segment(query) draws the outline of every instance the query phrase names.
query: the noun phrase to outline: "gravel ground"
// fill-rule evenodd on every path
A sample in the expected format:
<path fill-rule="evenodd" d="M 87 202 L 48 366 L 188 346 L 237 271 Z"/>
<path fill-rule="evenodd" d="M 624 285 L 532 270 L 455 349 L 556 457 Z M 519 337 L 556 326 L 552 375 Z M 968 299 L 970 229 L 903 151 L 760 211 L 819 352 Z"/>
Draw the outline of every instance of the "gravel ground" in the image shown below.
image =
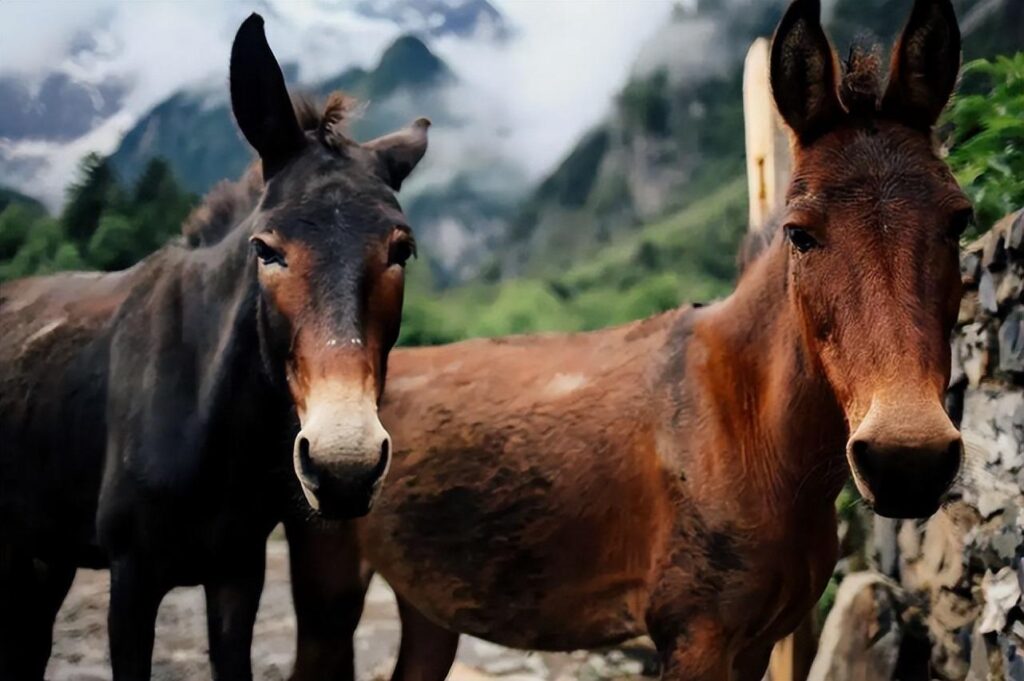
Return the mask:
<path fill-rule="evenodd" d="M 565 681 L 634 680 L 650 662 L 648 651 L 591 653 L 579 652 L 569 654 L 525 653 L 464 636 L 461 640 L 457 660 L 449 677 L 453 681 Z M 111 681 L 106 628 L 109 576 L 107 571 L 80 570 L 59 614 L 54 631 L 54 647 L 46 678 L 52 681 Z M 209 681 L 204 601 L 201 587 L 176 589 L 165 598 L 158 615 L 153 677 L 156 681 Z M 256 627 L 253 657 L 256 681 L 279 681 L 287 678 L 293 661 L 295 621 L 291 603 L 286 543 L 275 540 L 268 543 L 267 578 Z M 397 650 L 400 628 L 392 592 L 383 581 L 376 577 L 369 590 L 363 618 L 356 633 L 357 677 L 360 681 L 389 678 Z"/>

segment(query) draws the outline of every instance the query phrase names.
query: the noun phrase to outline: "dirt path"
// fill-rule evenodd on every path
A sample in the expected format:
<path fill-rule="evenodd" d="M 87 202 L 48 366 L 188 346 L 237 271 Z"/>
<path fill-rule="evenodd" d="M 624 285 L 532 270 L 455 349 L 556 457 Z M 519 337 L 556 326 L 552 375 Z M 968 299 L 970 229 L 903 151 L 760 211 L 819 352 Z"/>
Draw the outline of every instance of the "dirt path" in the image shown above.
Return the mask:
<path fill-rule="evenodd" d="M 461 638 L 457 661 L 449 678 L 453 681 L 574 681 L 635 678 L 641 671 L 644 663 L 617 650 L 605 653 L 535 654 L 512 650 L 468 637 Z M 46 678 L 52 681 L 111 681 L 106 628 L 109 572 L 81 570 L 58 616 L 54 633 L 54 648 Z M 209 681 L 204 599 L 200 587 L 175 590 L 164 600 L 158 618 L 153 678 L 158 681 Z M 256 628 L 253 655 L 256 681 L 279 681 L 287 678 L 293 660 L 295 621 L 291 603 L 286 543 L 272 540 L 268 545 L 267 578 Z M 357 678 L 361 681 L 389 677 L 398 645 L 399 625 L 393 597 L 384 581 L 375 579 L 369 591 L 365 611 L 356 636 Z"/>

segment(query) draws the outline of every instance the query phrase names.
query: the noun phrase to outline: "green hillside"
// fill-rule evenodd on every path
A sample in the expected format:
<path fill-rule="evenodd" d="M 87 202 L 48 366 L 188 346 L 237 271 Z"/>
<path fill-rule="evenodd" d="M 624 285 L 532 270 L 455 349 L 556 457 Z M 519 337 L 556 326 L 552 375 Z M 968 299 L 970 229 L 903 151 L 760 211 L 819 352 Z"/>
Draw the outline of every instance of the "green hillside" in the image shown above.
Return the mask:
<path fill-rule="evenodd" d="M 640 318 L 675 307 L 681 303 L 705 301 L 727 295 L 735 279 L 735 255 L 746 226 L 746 182 L 738 176 L 708 196 L 660 220 L 623 234 L 607 245 L 579 258 L 560 274 L 512 279 L 498 282 L 471 284 L 435 292 L 424 262 L 411 263 L 401 343 L 411 345 L 443 343 L 474 336 L 491 336 L 548 330 L 588 330 Z"/>

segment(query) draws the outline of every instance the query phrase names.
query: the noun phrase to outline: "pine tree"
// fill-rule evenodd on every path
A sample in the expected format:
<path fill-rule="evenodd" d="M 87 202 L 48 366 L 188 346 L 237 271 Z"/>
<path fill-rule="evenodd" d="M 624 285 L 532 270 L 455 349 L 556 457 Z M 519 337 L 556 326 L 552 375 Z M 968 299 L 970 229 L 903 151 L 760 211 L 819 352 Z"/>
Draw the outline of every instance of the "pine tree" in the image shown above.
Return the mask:
<path fill-rule="evenodd" d="M 67 195 L 68 200 L 60 219 L 61 226 L 69 239 L 81 247 L 87 243 L 97 228 L 104 211 L 118 204 L 120 200 L 120 193 L 115 174 L 108 160 L 95 153 L 89 153 L 81 162 L 79 168 L 79 179 L 68 188 Z"/>

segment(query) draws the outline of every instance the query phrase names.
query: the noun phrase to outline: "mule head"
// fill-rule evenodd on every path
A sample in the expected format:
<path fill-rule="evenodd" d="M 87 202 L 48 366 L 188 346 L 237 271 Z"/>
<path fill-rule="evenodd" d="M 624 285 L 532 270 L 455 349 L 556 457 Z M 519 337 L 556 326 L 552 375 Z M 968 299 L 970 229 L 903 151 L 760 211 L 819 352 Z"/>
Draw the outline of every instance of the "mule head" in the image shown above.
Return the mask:
<path fill-rule="evenodd" d="M 346 517 L 365 514 L 372 505 L 390 462 L 391 438 L 378 419 L 377 404 L 383 388 L 388 354 L 398 336 L 404 289 L 404 266 L 415 250 L 412 232 L 394 195 L 426 151 L 428 121 L 421 119 L 405 130 L 359 145 L 338 130 L 348 100 L 333 95 L 321 116 L 291 101 L 279 66 L 265 38 L 262 18 L 254 14 L 242 24 L 233 43 L 230 74 L 232 108 L 241 131 L 260 156 L 265 184 L 264 194 L 252 217 L 251 245 L 261 292 L 258 311 L 261 351 L 266 369 L 287 384 L 302 427 L 294 442 L 293 465 L 309 505 L 326 516 Z"/>
<path fill-rule="evenodd" d="M 843 408 L 851 431 L 846 454 L 858 489 L 879 514 L 894 517 L 921 517 L 933 514 L 957 474 L 962 460 L 962 438 L 944 411 L 942 398 L 950 376 L 950 334 L 961 298 L 957 243 L 972 216 L 970 204 L 935 150 L 932 129 L 954 88 L 960 62 L 960 36 L 950 0 L 916 0 L 904 32 L 894 48 L 888 85 L 882 89 L 875 52 L 854 51 L 842 72 L 820 23 L 820 0 L 795 0 L 778 27 L 771 50 L 771 82 L 776 105 L 793 134 L 794 166 L 780 238 L 788 240 L 788 296 L 799 320 L 808 353 L 825 376 Z"/>

